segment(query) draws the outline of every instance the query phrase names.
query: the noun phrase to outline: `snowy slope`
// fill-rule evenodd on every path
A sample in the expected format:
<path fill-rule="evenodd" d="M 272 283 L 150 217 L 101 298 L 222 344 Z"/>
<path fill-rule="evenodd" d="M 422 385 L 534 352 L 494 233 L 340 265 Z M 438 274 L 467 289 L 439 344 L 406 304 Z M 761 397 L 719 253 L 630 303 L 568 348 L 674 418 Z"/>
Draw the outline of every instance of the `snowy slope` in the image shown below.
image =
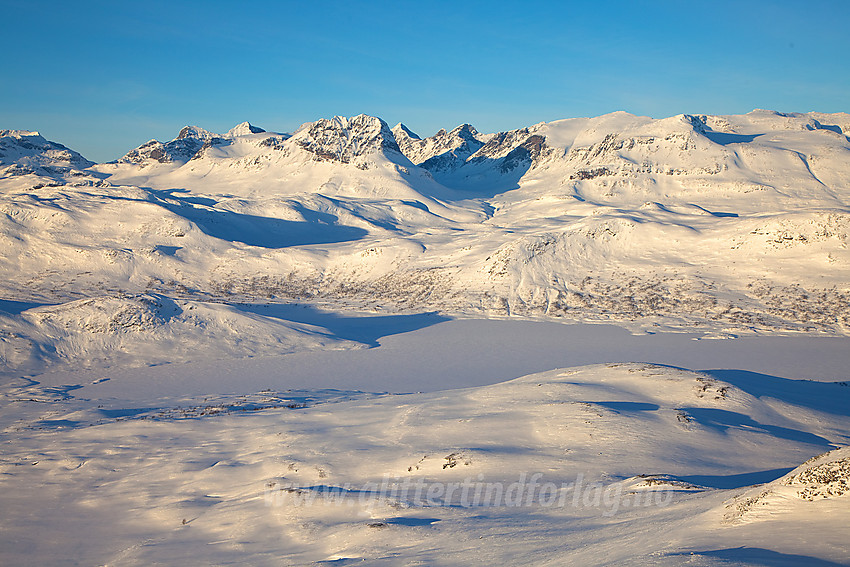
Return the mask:
<path fill-rule="evenodd" d="M 69 555 L 81 563 L 151 564 L 161 562 L 278 564 L 297 565 L 337 563 L 460 565 L 664 564 L 727 565 L 725 556 L 747 558 L 757 564 L 847 562 L 847 546 L 839 538 L 849 519 L 842 483 L 846 448 L 786 473 L 796 465 L 850 440 L 849 390 L 846 386 L 798 381 L 779 391 L 766 384 L 744 388 L 698 373 L 657 365 L 619 364 L 560 369 L 485 387 L 427 394 L 381 395 L 334 391 L 264 391 L 249 395 L 150 400 L 143 408 L 108 399 L 75 397 L 73 388 L 44 388 L 30 381 L 4 393 L 18 401 L 4 419 L 1 561 L 44 563 Z M 722 515 L 748 485 L 765 482 L 761 489 L 832 490 L 828 521 L 834 529 L 815 538 L 777 538 L 757 527 L 773 520 L 730 525 Z M 796 497 L 795 506 L 783 512 L 787 525 L 803 526 L 827 507 Z"/>
<path fill-rule="evenodd" d="M 735 497 L 724 506 L 724 522 L 732 525 L 788 519 L 799 520 L 806 516 L 809 522 L 821 516 L 832 516 L 827 523 L 836 525 L 847 508 L 847 498 L 850 494 L 850 447 L 843 447 L 811 458 L 787 474 L 771 482 L 751 489 Z M 835 528 L 846 528 L 846 524 Z"/>
<path fill-rule="evenodd" d="M 136 296 L 107 296 L 84 299 L 54 306 L 44 306 L 28 309 L 17 315 L 0 315 L 0 340 L 3 370 L 31 371 L 59 367 L 83 368 L 171 363 L 183 361 L 220 359 L 269 354 L 277 355 L 316 349 L 356 348 L 363 345 L 337 338 L 325 329 L 241 312 L 226 305 L 171 299 L 155 293 Z"/>

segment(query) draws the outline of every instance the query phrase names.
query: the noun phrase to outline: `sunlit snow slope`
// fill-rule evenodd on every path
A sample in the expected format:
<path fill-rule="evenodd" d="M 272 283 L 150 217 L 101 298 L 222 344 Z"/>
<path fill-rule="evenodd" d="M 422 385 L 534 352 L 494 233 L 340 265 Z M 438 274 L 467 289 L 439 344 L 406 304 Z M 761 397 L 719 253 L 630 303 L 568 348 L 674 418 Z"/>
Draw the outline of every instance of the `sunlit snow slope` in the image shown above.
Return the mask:
<path fill-rule="evenodd" d="M 282 565 L 360 564 L 381 565 L 836 565 L 848 562 L 848 455 L 846 447 L 807 462 L 808 457 L 848 445 L 850 388 L 845 385 L 764 377 L 758 381 L 728 379 L 658 365 L 618 364 L 555 370 L 485 387 L 422 394 L 380 395 L 336 391 L 264 391 L 246 395 L 151 399 L 142 407 L 109 397 L 95 401 L 74 396 L 74 391 L 23 384 L 6 392 L 13 403 L 0 424 L 7 438 L 0 467 L 2 505 L 0 560 L 5 564 L 48 564 L 60 557 L 86 564 L 148 565 L 162 563 Z"/>
<path fill-rule="evenodd" d="M 392 129 L 378 118 L 363 115 L 309 122 L 291 134 L 270 133 L 244 122 L 221 136 L 197 127 L 184 127 L 172 142 L 150 141 L 112 163 L 93 165 L 74 152 L 30 132 L 3 130 L 0 146 L 0 289 L 10 318 L 2 337 L 22 359 L 20 340 L 45 332 L 40 317 L 24 308 L 86 299 L 105 302 L 120 296 L 132 302 L 146 294 L 202 302 L 306 300 L 368 308 L 434 309 L 453 314 L 515 315 L 618 322 L 634 329 L 695 329 L 719 335 L 778 330 L 846 334 L 850 328 L 850 253 L 847 248 L 850 223 L 850 116 L 843 114 L 787 114 L 758 110 L 743 116 L 676 116 L 659 120 L 622 113 L 544 123 L 509 132 L 483 135 L 467 124 L 423 139 L 401 124 Z"/>

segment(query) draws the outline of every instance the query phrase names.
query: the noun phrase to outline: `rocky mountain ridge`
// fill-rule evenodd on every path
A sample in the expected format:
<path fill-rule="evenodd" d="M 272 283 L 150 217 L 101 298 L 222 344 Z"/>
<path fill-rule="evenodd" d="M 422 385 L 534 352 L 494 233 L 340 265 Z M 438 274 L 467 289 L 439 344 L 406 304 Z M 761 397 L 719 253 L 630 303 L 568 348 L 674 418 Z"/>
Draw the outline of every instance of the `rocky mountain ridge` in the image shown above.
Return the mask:
<path fill-rule="evenodd" d="M 21 130 L 0 130 L 0 175 L 5 176 L 25 175 L 34 173 L 51 174 L 67 172 L 71 170 L 81 170 L 90 167 L 95 164 L 78 153 L 61 144 L 47 140 L 37 132 Z"/>
<path fill-rule="evenodd" d="M 411 131 L 400 122 L 392 131 L 402 152 L 415 164 L 422 165 L 431 160 L 457 160 L 464 161 L 482 147 L 491 136 L 480 134 L 471 124 L 461 124 L 449 132 L 442 129 L 432 136 L 423 139 Z"/>

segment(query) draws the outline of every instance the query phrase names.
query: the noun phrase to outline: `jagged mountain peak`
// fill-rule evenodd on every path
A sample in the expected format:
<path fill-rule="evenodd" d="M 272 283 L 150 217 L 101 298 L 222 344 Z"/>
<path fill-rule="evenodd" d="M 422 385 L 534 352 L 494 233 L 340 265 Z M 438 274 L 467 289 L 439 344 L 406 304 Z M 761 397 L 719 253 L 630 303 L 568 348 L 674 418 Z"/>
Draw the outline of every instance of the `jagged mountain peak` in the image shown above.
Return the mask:
<path fill-rule="evenodd" d="M 208 140 L 218 136 L 217 135 L 197 126 L 185 126 L 180 131 L 176 139 L 196 138 L 202 140 Z"/>
<path fill-rule="evenodd" d="M 228 131 L 225 135 L 225 137 L 234 137 L 247 135 L 254 134 L 263 133 L 266 131 L 259 127 L 250 124 L 247 120 L 235 126 Z"/>
<path fill-rule="evenodd" d="M 330 128 L 339 131 L 359 130 L 364 129 L 385 127 L 389 131 L 389 127 L 381 118 L 366 114 L 360 114 L 352 117 L 348 117 L 340 115 L 336 115 L 330 118 L 322 118 L 314 122 L 309 122 L 302 125 L 296 132 L 297 133 L 318 125 L 324 128 Z"/>
<path fill-rule="evenodd" d="M 417 146 L 412 146 L 406 149 L 412 160 L 431 172 L 440 183 L 455 184 L 454 173 L 463 168 L 464 174 L 460 177 L 466 177 L 470 172 L 466 165 L 471 165 L 477 170 L 494 168 L 503 174 L 518 168 L 521 164 L 535 160 L 543 150 L 545 143 L 544 137 L 536 134 L 537 126 L 482 136 L 470 124 L 463 124 L 448 132 L 442 130 L 430 138 L 425 139 Z M 480 177 L 481 171 L 472 174 Z"/>
<path fill-rule="evenodd" d="M 486 138 L 482 137 L 470 124 L 464 123 L 449 131 L 441 129 L 432 136 L 423 139 L 415 137 L 408 136 L 397 127 L 394 131 L 401 151 L 414 163 L 421 164 L 433 159 L 443 162 L 450 161 L 464 160 L 477 151 L 485 144 Z"/>
<path fill-rule="evenodd" d="M 457 136 L 467 140 L 475 139 L 476 140 L 478 139 L 479 133 L 471 124 L 465 123 L 456 127 L 448 133 L 452 136 Z"/>
<path fill-rule="evenodd" d="M 145 165 L 153 162 L 166 163 L 189 161 L 206 145 L 223 140 L 220 136 L 198 126 L 185 126 L 179 132 L 176 138 L 166 143 L 153 139 L 132 150 L 117 160 L 118 163 L 132 163 L 140 165 Z"/>
<path fill-rule="evenodd" d="M 349 118 L 338 116 L 302 125 L 292 136 L 293 141 L 303 149 L 315 155 L 320 160 L 347 163 L 356 158 L 379 152 L 393 152 L 402 154 L 392 130 L 381 118 L 363 114 Z"/>
<path fill-rule="evenodd" d="M 422 139 L 419 135 L 411 130 L 405 125 L 400 122 L 391 129 L 398 142 L 400 136 L 417 140 Z"/>

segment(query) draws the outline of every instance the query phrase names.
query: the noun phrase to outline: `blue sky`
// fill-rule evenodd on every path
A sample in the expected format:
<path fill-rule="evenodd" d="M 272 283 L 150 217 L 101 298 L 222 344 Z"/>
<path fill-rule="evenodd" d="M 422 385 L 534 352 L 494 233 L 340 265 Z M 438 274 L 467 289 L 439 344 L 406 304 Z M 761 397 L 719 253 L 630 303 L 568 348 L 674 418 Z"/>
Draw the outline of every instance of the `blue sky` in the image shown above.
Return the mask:
<path fill-rule="evenodd" d="M 111 160 L 151 138 L 171 140 L 182 125 L 193 124 L 221 133 L 244 119 L 272 131 L 291 131 L 302 123 L 327 116 L 366 113 L 380 116 L 392 125 L 400 120 L 422 136 L 468 121 L 484 132 L 512 129 L 538 122 L 578 116 L 593 116 L 617 110 L 658 117 L 683 113 L 735 114 L 761 107 L 783 111 L 850 111 L 850 1 L 745 1 L 501 2 L 197 2 L 73 2 L 0 0 L 2 46 L 0 128 L 33 129 L 98 161 Z"/>

